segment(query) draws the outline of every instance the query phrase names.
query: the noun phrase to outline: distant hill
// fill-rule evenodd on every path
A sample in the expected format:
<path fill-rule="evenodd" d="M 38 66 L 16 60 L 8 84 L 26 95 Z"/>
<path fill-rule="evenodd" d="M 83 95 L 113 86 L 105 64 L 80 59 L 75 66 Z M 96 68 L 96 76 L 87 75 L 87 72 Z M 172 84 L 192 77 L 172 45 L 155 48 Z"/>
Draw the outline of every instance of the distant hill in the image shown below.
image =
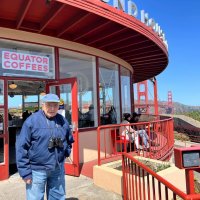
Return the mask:
<path fill-rule="evenodd" d="M 200 111 L 200 106 L 190 106 L 182 104 L 178 102 L 173 102 L 174 108 L 174 113 L 179 114 L 188 113 L 194 111 Z"/>
<path fill-rule="evenodd" d="M 191 106 L 182 104 L 178 102 L 173 102 L 174 110 L 174 114 L 182 114 L 189 113 L 195 111 L 199 111 L 200 113 L 200 106 Z M 170 109 L 167 108 L 167 106 L 168 102 L 166 101 L 159 101 L 158 104 L 160 105 L 159 110 L 159 112 L 163 114 L 165 113 L 166 114 L 170 114 L 171 112 L 170 113 Z M 152 107 L 150 107 L 150 113 L 154 113 L 154 108 Z M 154 104 L 153 100 L 149 100 L 149 104 L 154 105 Z M 145 102 L 143 101 L 141 101 L 141 104 L 145 104 Z M 136 105 L 137 104 L 137 100 L 135 100 Z M 137 107 L 139 107 L 138 105 Z"/>
<path fill-rule="evenodd" d="M 200 106 L 191 106 L 182 104 L 178 102 L 173 102 L 174 110 L 174 114 L 180 114 L 189 113 L 195 111 L 199 111 L 200 113 Z M 164 105 L 166 106 L 162 108 L 162 111 L 169 114 L 168 111 L 167 106 L 168 102 L 164 101 L 159 101 L 158 104 L 160 105 Z M 153 104 L 153 101 L 151 101 L 149 102 Z"/>

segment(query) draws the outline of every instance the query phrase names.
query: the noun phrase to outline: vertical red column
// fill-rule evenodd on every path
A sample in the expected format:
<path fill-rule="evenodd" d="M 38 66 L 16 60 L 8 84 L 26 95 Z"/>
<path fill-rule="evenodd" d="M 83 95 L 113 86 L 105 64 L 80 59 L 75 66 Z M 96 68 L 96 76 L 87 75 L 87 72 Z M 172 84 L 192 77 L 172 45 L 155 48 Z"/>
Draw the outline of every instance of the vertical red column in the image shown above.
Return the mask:
<path fill-rule="evenodd" d="M 157 81 L 155 77 L 153 82 L 154 90 L 154 103 L 155 115 L 156 115 L 160 114 L 158 112 L 158 101 L 157 88 Z"/>
<path fill-rule="evenodd" d="M 141 109 L 142 113 L 149 114 L 148 98 L 148 89 L 147 80 L 142 82 L 137 83 L 137 93 L 138 101 L 138 105 L 142 105 L 141 107 L 139 106 L 142 110 Z"/>

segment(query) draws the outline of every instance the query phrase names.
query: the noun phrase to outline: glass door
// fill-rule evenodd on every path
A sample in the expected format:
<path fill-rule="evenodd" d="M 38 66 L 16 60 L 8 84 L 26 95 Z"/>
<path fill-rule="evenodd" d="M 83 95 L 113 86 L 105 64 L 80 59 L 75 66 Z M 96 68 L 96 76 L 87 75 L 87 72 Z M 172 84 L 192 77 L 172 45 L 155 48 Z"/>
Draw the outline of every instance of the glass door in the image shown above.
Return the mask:
<path fill-rule="evenodd" d="M 61 102 L 60 103 L 60 107 L 58 112 L 64 116 L 68 121 L 70 125 L 73 135 L 75 142 L 73 143 L 72 152 L 70 157 L 66 158 L 65 163 L 65 170 L 66 174 L 77 176 L 79 176 L 80 172 L 79 171 L 79 150 L 78 129 L 78 111 L 77 90 L 77 82 L 76 78 L 67 78 L 69 79 L 65 79 L 58 81 L 52 82 L 48 82 L 47 86 L 46 84 L 46 89 L 47 93 L 52 93 L 57 94 L 60 98 Z"/>
<path fill-rule="evenodd" d="M 4 97 L 7 97 L 7 88 L 4 83 L 4 80 L 1 79 L 0 82 L 0 180 L 8 179 L 9 175 L 9 155 L 8 146 L 9 148 L 8 132 L 6 127 L 8 127 L 8 122 L 7 124 L 8 116 L 8 111 L 4 108 L 7 108 L 7 99 Z"/>

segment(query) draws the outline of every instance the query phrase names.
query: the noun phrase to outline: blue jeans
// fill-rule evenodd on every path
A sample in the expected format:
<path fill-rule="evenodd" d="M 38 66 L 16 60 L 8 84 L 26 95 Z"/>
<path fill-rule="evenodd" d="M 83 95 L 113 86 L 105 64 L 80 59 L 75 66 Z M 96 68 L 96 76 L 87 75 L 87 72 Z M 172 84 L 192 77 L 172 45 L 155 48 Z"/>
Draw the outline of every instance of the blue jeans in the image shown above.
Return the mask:
<path fill-rule="evenodd" d="M 32 183 L 30 184 L 26 184 L 26 192 L 27 200 L 44 200 L 45 187 L 46 187 L 46 191 L 47 197 L 48 200 L 65 200 L 65 179 L 64 166 L 59 167 L 61 168 L 57 167 L 55 170 L 49 171 L 51 170 L 32 170 Z"/>
<path fill-rule="evenodd" d="M 142 141 L 145 147 L 148 148 L 149 148 L 149 142 L 148 144 L 149 137 L 145 130 L 138 130 L 139 135 L 142 139 Z"/>

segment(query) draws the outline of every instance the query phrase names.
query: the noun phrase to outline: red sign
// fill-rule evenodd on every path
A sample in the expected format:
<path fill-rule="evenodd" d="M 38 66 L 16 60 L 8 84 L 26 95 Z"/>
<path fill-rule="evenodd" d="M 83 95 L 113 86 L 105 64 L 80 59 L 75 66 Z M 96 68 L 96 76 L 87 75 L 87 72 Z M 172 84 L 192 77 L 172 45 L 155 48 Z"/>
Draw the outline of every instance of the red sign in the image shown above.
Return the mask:
<path fill-rule="evenodd" d="M 40 72 L 44 72 L 48 73 L 49 71 L 49 57 L 45 56 L 36 55 L 20 53 L 7 51 L 2 51 L 2 68 L 7 69 L 14 70 L 29 71 Z"/>

